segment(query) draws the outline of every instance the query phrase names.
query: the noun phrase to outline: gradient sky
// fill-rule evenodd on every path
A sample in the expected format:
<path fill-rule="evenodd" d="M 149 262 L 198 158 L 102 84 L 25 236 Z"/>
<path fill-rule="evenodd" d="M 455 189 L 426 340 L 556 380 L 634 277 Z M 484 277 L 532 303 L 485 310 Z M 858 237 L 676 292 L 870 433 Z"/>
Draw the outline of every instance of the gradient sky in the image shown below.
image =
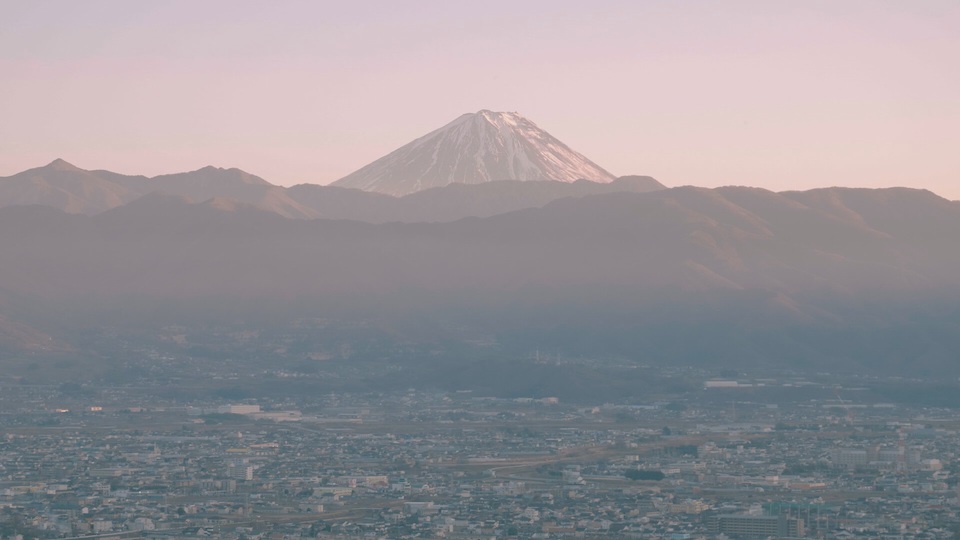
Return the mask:
<path fill-rule="evenodd" d="M 482 109 L 518 111 L 616 175 L 650 174 L 668 185 L 750 185 L 779 190 L 835 185 L 876 187 L 898 185 L 927 188 L 953 199 L 960 199 L 960 1 L 890 1 L 881 0 L 631 1 L 339 2 L 149 1 L 0 1 L 0 175 L 8 175 L 61 157 L 83 168 L 151 175 L 197 169 L 206 165 L 238 167 L 278 184 L 329 183 L 466 112 Z"/>

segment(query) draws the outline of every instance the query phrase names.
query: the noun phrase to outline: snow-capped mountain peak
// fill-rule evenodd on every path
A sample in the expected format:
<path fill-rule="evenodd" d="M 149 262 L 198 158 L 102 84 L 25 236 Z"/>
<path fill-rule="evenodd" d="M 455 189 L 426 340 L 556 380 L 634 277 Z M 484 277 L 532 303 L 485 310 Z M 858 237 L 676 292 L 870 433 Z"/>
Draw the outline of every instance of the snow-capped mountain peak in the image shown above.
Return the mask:
<path fill-rule="evenodd" d="M 483 110 L 474 113 L 464 114 L 446 125 L 404 146 L 337 181 L 334 185 L 401 196 L 425 189 L 456 183 L 475 184 L 499 180 L 551 180 L 567 182 L 583 179 L 604 183 L 612 181 L 615 177 L 582 155 L 567 146 L 518 113 Z"/>

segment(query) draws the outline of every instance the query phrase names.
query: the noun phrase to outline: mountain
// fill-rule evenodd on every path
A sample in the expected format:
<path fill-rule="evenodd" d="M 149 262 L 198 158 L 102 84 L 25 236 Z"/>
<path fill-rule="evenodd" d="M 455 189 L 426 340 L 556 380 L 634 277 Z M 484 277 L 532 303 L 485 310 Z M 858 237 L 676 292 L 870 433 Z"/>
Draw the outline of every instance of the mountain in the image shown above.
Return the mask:
<path fill-rule="evenodd" d="M 147 184 L 147 178 L 142 176 L 126 176 L 104 171 L 89 171 L 78 168 L 60 159 L 58 159 L 45 166 L 27 170 L 9 177 L 0 178 L 0 206 L 30 205 L 34 204 L 55 207 L 70 213 L 93 214 L 127 203 L 143 194 Z"/>
<path fill-rule="evenodd" d="M 321 186 L 310 184 L 297 185 L 288 189 L 289 196 L 312 210 L 320 217 L 331 219 L 348 219 L 374 223 L 404 222 L 404 223 L 453 221 L 467 217 L 486 217 L 527 208 L 541 207 L 558 199 L 606 193 L 642 193 L 666 188 L 653 178 L 642 176 L 625 176 L 608 183 L 579 180 L 570 183 L 554 181 L 495 181 L 479 184 L 452 184 L 442 187 L 428 189 L 400 197 L 333 186 Z"/>
<path fill-rule="evenodd" d="M 344 322 L 356 344 L 374 356 L 422 342 L 428 348 L 478 341 L 494 343 L 500 354 L 524 354 L 537 347 L 590 358 L 614 356 L 652 363 L 910 373 L 960 374 L 955 351 L 960 349 L 960 205 L 923 190 L 899 189 L 871 190 L 832 189 L 779 193 L 744 186 L 713 189 L 684 187 L 637 193 L 613 193 L 562 198 L 536 208 L 446 223 L 372 224 L 341 220 L 292 220 L 258 207 L 214 200 L 200 203 L 159 193 L 89 218 L 35 206 L 0 209 L 0 287 L 48 318 L 126 328 L 141 333 L 170 324 L 227 328 L 234 324 L 287 328 L 277 333 L 295 337 L 298 351 L 322 346 L 331 336 L 292 329 L 303 319 Z"/>
<path fill-rule="evenodd" d="M 421 137 L 333 183 L 334 186 L 353 188 L 398 196 L 455 183 L 476 184 L 500 180 L 540 181 L 547 180 L 570 182 L 580 179 L 610 183 L 615 177 L 579 153 L 571 149 L 529 120 L 514 112 L 496 112 L 482 110 L 476 113 L 465 114 L 446 125 Z"/>
<path fill-rule="evenodd" d="M 93 215 L 124 205 L 151 193 L 162 193 L 182 197 L 189 202 L 201 202 L 218 198 L 223 205 L 229 201 L 260 208 L 288 218 L 305 219 L 348 219 L 372 223 L 453 221 L 467 217 L 485 217 L 525 208 L 539 207 L 559 198 L 614 192 L 644 192 L 665 188 L 651 177 L 629 176 L 606 183 L 581 180 L 571 182 L 506 180 L 475 184 L 453 184 L 400 197 L 340 187 L 303 184 L 289 188 L 274 185 L 259 177 L 235 168 L 226 169 L 209 166 L 195 171 L 152 177 L 123 175 L 103 170 L 87 171 L 58 159 L 50 164 L 0 179 L 0 207 L 31 205 L 49 206 L 69 213 Z"/>
<path fill-rule="evenodd" d="M 238 169 L 225 169 L 208 166 L 195 171 L 154 177 L 128 176 L 102 170 L 90 171 L 79 168 L 58 158 L 46 166 L 28 170 L 9 177 L 0 178 L 0 207 L 37 204 L 57 208 L 69 213 L 92 215 L 126 204 L 149 193 L 160 192 L 182 196 L 193 202 L 199 202 L 216 197 L 230 199 L 246 204 L 260 206 L 285 217 L 310 219 L 318 216 L 313 211 L 290 198 L 285 189 Z"/>
<path fill-rule="evenodd" d="M 215 198 L 230 199 L 240 203 L 257 206 L 289 218 L 308 219 L 318 217 L 316 213 L 290 197 L 285 188 L 274 185 L 259 177 L 235 168 L 226 169 L 209 166 L 192 172 L 163 175 L 152 178 L 148 184 L 148 190 L 183 196 L 193 202 L 199 202 Z"/>

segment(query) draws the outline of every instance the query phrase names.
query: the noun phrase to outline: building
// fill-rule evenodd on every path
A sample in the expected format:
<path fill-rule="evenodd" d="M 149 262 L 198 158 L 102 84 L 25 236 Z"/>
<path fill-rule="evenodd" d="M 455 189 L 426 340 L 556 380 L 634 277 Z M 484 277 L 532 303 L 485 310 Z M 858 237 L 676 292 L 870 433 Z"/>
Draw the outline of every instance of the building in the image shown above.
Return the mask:
<path fill-rule="evenodd" d="M 217 412 L 223 414 L 240 414 L 242 415 L 260 413 L 261 411 L 260 406 L 258 405 L 231 404 L 218 407 Z"/>
<path fill-rule="evenodd" d="M 788 518 L 785 514 L 777 516 L 731 515 L 719 515 L 715 517 L 711 529 L 714 534 L 723 534 L 736 538 L 803 537 L 805 532 L 804 521 L 798 518 Z"/>
<path fill-rule="evenodd" d="M 842 448 L 834 450 L 831 457 L 835 467 L 844 467 L 852 469 L 858 467 L 866 466 L 870 464 L 873 458 L 867 450 Z"/>
<path fill-rule="evenodd" d="M 242 464 L 232 464 L 227 467 L 227 477 L 234 480 L 242 480 L 249 481 L 253 480 L 254 467 L 252 465 Z"/>

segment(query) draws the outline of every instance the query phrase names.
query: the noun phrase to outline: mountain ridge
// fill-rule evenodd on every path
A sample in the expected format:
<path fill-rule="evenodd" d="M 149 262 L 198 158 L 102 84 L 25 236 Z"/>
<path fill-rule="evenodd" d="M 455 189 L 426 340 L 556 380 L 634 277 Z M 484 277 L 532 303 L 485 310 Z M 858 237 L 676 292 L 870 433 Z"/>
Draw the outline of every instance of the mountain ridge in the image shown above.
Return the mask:
<path fill-rule="evenodd" d="M 372 224 L 341 220 L 295 220 L 260 209 L 156 194 L 138 204 L 160 209 L 123 207 L 88 218 L 38 206 L 0 208 L 0 291 L 11 291 L 26 305 L 50 305 L 47 317 L 115 322 L 108 307 L 122 314 L 122 322 L 160 317 L 172 325 L 201 319 L 220 326 L 234 319 L 279 321 L 315 317 L 385 328 L 403 344 L 409 327 L 442 343 L 450 337 L 444 328 L 490 336 L 508 352 L 545 344 L 567 354 L 706 363 L 720 356 L 726 362 L 797 362 L 853 369 L 910 365 L 910 369 L 960 371 L 949 352 L 959 343 L 953 328 L 960 323 L 960 206 L 921 189 L 847 190 L 778 193 L 757 188 L 731 187 L 711 189 L 688 186 L 640 193 L 611 193 L 562 198 L 539 207 L 444 223 Z M 897 348 L 885 345 L 893 333 L 901 337 Z M 837 211 L 835 200 L 851 211 Z"/>
<path fill-rule="evenodd" d="M 159 192 L 182 196 L 195 203 L 214 198 L 255 206 L 289 218 L 302 219 L 348 219 L 377 223 L 393 221 L 408 222 L 450 221 L 467 217 L 483 217 L 527 207 L 540 206 L 558 198 L 614 191 L 639 192 L 665 188 L 651 177 L 625 177 L 603 184 L 586 181 L 565 182 L 545 181 L 501 181 L 473 185 L 459 184 L 426 190 L 403 198 L 342 187 L 305 184 L 289 187 L 276 186 L 260 177 L 235 168 L 204 167 L 193 171 L 160 175 L 155 177 L 129 176 L 102 170 L 86 171 L 59 158 L 50 164 L 0 179 L 0 207 L 39 204 L 58 208 L 71 213 L 94 215 L 127 204 L 150 193 Z"/>

